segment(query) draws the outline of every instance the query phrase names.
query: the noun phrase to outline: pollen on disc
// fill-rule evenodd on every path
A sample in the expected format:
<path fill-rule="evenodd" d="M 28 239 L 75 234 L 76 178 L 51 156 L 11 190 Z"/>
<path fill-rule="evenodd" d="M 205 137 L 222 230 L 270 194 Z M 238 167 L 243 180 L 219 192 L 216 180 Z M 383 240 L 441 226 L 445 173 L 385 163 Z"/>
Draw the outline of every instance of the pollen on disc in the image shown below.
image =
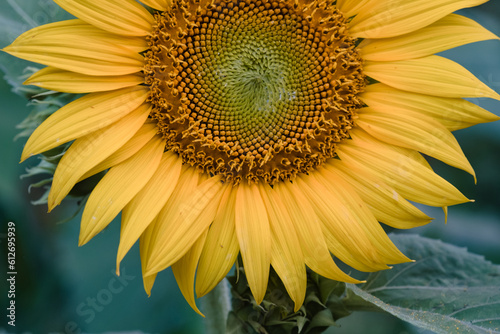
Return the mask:
<path fill-rule="evenodd" d="M 275 183 L 279 181 L 292 179 L 299 173 L 305 173 L 321 165 L 325 160 L 336 156 L 335 149 L 337 143 L 348 137 L 356 110 L 362 106 L 357 96 L 366 86 L 360 59 L 352 39 L 347 34 L 345 19 L 330 2 L 288 1 L 184 1 L 174 1 L 170 10 L 156 14 L 156 23 L 149 41 L 150 50 L 146 54 L 146 84 L 151 87 L 150 101 L 153 106 L 151 117 L 157 121 L 159 131 L 167 142 L 167 148 L 179 154 L 184 162 L 213 175 L 223 175 L 226 181 L 237 183 L 242 181 Z"/>

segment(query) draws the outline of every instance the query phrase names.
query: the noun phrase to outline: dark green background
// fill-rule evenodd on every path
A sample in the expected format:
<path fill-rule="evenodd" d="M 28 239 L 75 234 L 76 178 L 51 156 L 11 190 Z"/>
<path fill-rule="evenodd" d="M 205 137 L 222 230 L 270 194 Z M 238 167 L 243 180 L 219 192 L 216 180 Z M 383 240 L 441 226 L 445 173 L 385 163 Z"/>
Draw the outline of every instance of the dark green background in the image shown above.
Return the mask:
<path fill-rule="evenodd" d="M 143 289 L 137 244 L 122 263 L 122 274 L 129 279 L 118 281 L 114 274 L 116 252 L 119 240 L 119 223 L 116 219 L 108 228 L 83 247 L 78 248 L 79 217 L 63 224 L 57 223 L 75 211 L 76 204 L 70 201 L 50 214 L 46 213 L 46 206 L 32 206 L 29 201 L 36 199 L 36 193 L 29 194 L 27 190 L 30 180 L 20 178 L 26 168 L 38 164 L 35 156 L 19 166 L 18 162 L 25 139 L 12 141 L 18 130 L 14 127 L 28 115 L 25 99 L 13 93 L 5 80 L 0 80 L 0 227 L 1 258 L 0 263 L 0 332 L 62 333 L 97 333 L 115 331 L 140 331 L 150 333 L 203 333 L 203 319 L 191 310 L 180 294 L 170 269 L 159 274 L 151 298 L 147 297 Z M 435 169 L 476 202 L 450 208 L 448 224 L 444 225 L 444 215 L 440 209 L 424 208 L 435 220 L 431 225 L 403 233 L 417 233 L 465 247 L 496 263 L 500 263 L 500 123 L 496 122 L 458 131 L 456 135 L 478 176 L 478 184 L 474 185 L 472 177 L 458 170 L 433 162 Z M 67 16 L 51 0 L 0 0 L 0 47 L 4 47 L 19 34 L 32 26 L 58 20 Z M 462 64 L 492 88 L 500 93 L 500 41 L 488 41 L 454 49 L 443 54 Z M 330 329 L 331 333 L 422 333 L 422 331 L 405 325 L 387 315 L 360 313 L 341 320 L 339 328 Z M 6 289 L 6 225 L 9 220 L 15 222 L 17 234 L 16 328 L 12 328 L 4 323 L 7 303 Z M 461 12 L 476 20 L 500 36 L 500 1 L 494 0 L 482 6 Z M 19 75 L 26 64 L 5 54 L 0 54 L 0 70 L 12 76 Z M 475 102 L 500 116 L 500 102 L 475 98 Z M 97 304 L 94 308 L 89 304 L 94 298 Z"/>

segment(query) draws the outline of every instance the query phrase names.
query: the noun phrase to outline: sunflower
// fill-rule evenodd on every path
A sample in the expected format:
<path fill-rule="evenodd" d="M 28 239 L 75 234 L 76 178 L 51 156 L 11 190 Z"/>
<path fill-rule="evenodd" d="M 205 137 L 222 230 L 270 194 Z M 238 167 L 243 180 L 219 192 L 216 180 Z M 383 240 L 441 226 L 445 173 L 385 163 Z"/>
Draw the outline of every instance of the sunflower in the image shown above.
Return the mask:
<path fill-rule="evenodd" d="M 76 183 L 103 171 L 108 170 L 89 196 L 82 217 L 79 244 L 84 245 L 122 212 L 117 266 L 139 238 L 145 290 L 150 293 L 157 273 L 171 266 L 184 298 L 197 311 L 195 296 L 204 296 L 223 279 L 240 255 L 255 302 L 262 302 L 272 265 L 298 310 L 303 303 L 306 289 L 306 267 L 332 280 L 359 283 L 338 268 L 331 255 L 357 270 L 370 272 L 387 269 L 389 265 L 410 261 L 392 243 L 379 223 L 402 229 L 420 226 L 432 220 L 409 201 L 445 208 L 470 200 L 432 170 L 422 153 L 475 175 L 451 131 L 499 118 L 463 98 L 487 97 L 500 100 L 500 96 L 457 63 L 434 54 L 458 46 L 497 37 L 472 20 L 452 12 L 481 4 L 487 0 L 271 0 L 140 0 L 54 0 L 77 19 L 43 25 L 24 33 L 3 51 L 20 58 L 46 65 L 25 83 L 60 92 L 88 93 L 51 114 L 29 137 L 21 160 L 73 141 L 56 168 L 48 201 L 49 211 L 59 204 Z"/>

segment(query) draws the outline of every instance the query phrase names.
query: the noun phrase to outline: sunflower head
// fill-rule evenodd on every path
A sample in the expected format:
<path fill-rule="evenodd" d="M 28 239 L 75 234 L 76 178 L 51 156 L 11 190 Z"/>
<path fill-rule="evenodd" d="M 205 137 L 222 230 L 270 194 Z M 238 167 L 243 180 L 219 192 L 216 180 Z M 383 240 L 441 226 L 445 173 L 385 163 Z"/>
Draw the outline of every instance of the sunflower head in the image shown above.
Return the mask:
<path fill-rule="evenodd" d="M 150 38 L 145 67 L 146 82 L 151 88 L 152 117 L 156 120 L 161 133 L 167 143 L 167 148 L 179 154 L 183 161 L 207 173 L 222 175 L 225 182 L 265 182 L 271 184 L 295 178 L 298 173 L 306 173 L 335 156 L 335 145 L 348 137 L 348 130 L 352 128 L 353 114 L 363 105 L 358 96 L 365 84 L 360 57 L 355 47 L 355 40 L 347 35 L 346 20 L 334 5 L 326 3 L 319 6 L 303 3 L 249 1 L 207 2 L 174 1 L 170 10 L 156 14 L 154 28 Z"/>
<path fill-rule="evenodd" d="M 196 311 L 195 296 L 204 296 L 226 276 L 240 254 L 249 288 L 257 303 L 264 299 L 271 265 L 298 310 L 304 302 L 307 282 L 306 266 L 323 277 L 344 282 L 360 282 L 338 269 L 332 255 L 358 271 L 388 270 L 388 265 L 409 261 L 392 243 L 379 223 L 398 228 L 412 228 L 432 220 L 409 201 L 443 208 L 468 201 L 455 187 L 435 173 L 422 155 L 427 155 L 475 175 L 451 131 L 499 118 L 463 98 L 488 97 L 500 100 L 500 96 L 457 63 L 434 54 L 464 44 L 498 38 L 473 21 L 452 12 L 480 4 L 486 0 L 411 0 L 336 0 L 140 0 L 54 0 L 77 19 L 44 25 L 26 32 L 2 51 L 49 66 L 32 75 L 25 83 L 65 93 L 88 93 L 51 114 L 33 133 L 24 148 L 23 159 L 72 142 L 58 163 L 48 198 L 49 210 L 58 205 L 77 183 L 103 171 L 107 172 L 90 194 L 82 216 L 80 245 L 88 242 L 122 212 L 117 265 L 139 238 L 145 287 L 149 294 L 158 272 L 171 266 L 184 296 Z"/>

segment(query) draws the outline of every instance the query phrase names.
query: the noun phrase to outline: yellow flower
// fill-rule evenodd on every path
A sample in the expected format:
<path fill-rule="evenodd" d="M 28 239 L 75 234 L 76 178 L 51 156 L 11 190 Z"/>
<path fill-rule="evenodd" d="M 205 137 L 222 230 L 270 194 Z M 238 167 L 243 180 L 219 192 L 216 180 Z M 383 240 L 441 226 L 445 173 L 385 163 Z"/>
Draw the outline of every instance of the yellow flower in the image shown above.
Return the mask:
<path fill-rule="evenodd" d="M 88 94 L 61 108 L 36 129 L 26 144 L 21 160 L 74 140 L 57 167 L 49 198 L 49 210 L 58 205 L 76 183 L 103 170 L 109 170 L 92 192 L 84 210 L 81 225 L 80 246 L 88 242 L 122 211 L 122 227 L 116 267 L 139 237 L 145 288 L 149 294 L 157 273 L 171 266 L 183 295 L 196 311 L 195 296 L 204 296 L 225 277 L 240 253 L 248 280 L 257 304 L 263 300 L 271 264 L 279 276 L 298 310 L 304 301 L 306 286 L 306 266 L 321 275 L 338 281 L 359 282 L 339 270 L 330 254 L 360 271 L 387 270 L 388 265 L 409 261 L 390 241 L 379 222 L 401 229 L 427 224 L 431 219 L 407 200 L 443 208 L 469 200 L 454 187 L 432 171 L 421 152 L 475 175 L 451 131 L 498 118 L 462 98 L 487 97 L 500 100 L 500 96 L 457 63 L 433 54 L 464 44 L 498 38 L 473 21 L 452 12 L 481 4 L 486 0 L 273 0 L 141 0 L 145 7 L 133 0 L 54 0 L 77 19 L 44 25 L 26 32 L 3 50 L 17 57 L 47 65 L 25 83 L 57 91 Z"/>

